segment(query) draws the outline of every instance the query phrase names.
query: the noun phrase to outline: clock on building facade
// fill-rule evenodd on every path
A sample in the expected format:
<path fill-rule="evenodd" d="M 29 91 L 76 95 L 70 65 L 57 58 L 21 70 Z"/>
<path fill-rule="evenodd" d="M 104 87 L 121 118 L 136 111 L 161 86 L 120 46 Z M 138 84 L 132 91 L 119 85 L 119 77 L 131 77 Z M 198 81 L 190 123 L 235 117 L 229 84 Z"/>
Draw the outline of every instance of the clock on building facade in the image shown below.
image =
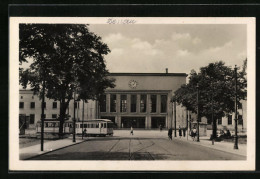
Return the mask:
<path fill-rule="evenodd" d="M 129 83 L 129 87 L 133 89 L 135 89 L 137 87 L 138 83 L 136 80 L 130 80 Z"/>

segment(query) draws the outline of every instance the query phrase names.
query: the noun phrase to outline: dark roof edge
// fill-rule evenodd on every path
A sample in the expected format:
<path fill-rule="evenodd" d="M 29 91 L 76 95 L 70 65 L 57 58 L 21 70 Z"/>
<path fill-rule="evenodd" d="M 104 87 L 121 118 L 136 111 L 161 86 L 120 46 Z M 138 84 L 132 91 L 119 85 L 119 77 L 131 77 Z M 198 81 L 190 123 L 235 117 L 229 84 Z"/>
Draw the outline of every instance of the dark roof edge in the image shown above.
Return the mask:
<path fill-rule="evenodd" d="M 108 76 L 183 76 L 187 77 L 189 75 L 185 73 L 109 73 Z"/>

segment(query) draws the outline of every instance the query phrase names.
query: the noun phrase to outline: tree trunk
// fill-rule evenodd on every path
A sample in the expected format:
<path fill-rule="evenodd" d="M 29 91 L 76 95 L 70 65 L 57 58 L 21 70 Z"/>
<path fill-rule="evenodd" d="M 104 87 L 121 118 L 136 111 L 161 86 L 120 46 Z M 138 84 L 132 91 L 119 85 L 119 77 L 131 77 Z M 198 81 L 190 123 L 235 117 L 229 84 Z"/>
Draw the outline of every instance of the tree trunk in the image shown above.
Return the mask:
<path fill-rule="evenodd" d="M 60 119 L 59 134 L 59 138 L 63 138 L 64 132 L 64 125 L 66 113 L 66 111 L 69 101 L 65 102 L 65 99 L 62 99 L 60 102 Z"/>

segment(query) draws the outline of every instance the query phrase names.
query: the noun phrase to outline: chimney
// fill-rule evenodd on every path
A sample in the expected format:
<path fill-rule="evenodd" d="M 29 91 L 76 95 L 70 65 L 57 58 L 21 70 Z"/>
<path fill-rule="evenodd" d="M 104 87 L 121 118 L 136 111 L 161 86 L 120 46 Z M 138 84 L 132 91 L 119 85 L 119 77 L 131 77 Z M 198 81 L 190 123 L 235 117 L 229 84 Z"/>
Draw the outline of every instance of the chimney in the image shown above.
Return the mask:
<path fill-rule="evenodd" d="M 168 74 L 168 68 L 166 68 L 166 74 Z"/>

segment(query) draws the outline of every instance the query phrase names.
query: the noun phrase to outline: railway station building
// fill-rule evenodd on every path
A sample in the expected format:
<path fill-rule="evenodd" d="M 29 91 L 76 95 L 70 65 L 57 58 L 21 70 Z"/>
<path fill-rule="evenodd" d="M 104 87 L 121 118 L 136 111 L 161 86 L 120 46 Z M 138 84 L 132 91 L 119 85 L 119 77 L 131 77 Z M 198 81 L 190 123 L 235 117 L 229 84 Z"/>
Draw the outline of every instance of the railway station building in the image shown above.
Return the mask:
<path fill-rule="evenodd" d="M 130 128 L 131 126 L 134 128 L 143 128 L 147 129 L 156 128 L 160 125 L 164 128 L 168 128 L 174 125 L 173 122 L 173 103 L 171 103 L 171 99 L 174 92 L 176 90 L 186 83 L 187 74 L 183 73 L 168 73 L 167 68 L 165 73 L 110 73 L 109 77 L 115 79 L 116 88 L 107 89 L 100 106 L 100 118 L 109 119 L 113 121 L 117 126 L 119 128 Z M 176 108 L 177 116 L 177 126 L 182 125 L 181 127 L 186 127 L 185 121 L 187 113 L 185 109 L 179 106 Z"/>

